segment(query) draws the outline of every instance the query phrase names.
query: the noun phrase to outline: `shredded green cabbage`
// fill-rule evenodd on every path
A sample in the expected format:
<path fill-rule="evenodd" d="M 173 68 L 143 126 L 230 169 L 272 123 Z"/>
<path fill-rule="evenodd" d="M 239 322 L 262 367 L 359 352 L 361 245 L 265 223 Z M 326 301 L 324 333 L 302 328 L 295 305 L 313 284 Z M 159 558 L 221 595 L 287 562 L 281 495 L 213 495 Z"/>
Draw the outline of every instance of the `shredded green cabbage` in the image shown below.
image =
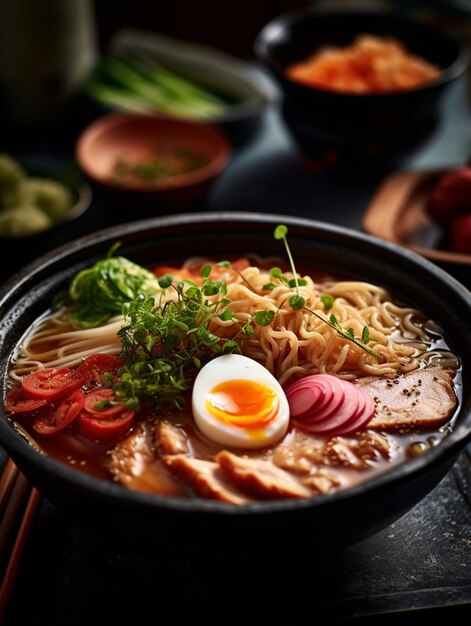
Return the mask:
<path fill-rule="evenodd" d="M 82 327 L 93 327 L 101 325 L 117 314 L 121 314 L 123 305 L 135 299 L 140 295 L 147 297 L 161 291 L 157 278 L 151 272 L 121 256 L 111 256 L 116 248 L 115 245 L 106 258 L 98 261 L 91 267 L 81 271 L 73 278 L 68 291 L 68 298 L 73 308 L 72 318 L 75 323 Z"/>

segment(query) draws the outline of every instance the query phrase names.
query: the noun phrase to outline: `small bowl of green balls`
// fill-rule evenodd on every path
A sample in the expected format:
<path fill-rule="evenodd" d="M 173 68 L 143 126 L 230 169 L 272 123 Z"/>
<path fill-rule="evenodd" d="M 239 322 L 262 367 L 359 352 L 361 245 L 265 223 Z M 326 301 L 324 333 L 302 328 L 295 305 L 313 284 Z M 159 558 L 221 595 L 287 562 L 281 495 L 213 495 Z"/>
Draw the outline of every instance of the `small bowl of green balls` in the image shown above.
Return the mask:
<path fill-rule="evenodd" d="M 56 172 L 43 174 L 25 167 L 23 163 L 7 154 L 0 154 L 0 238 L 12 240 L 26 239 L 31 240 L 38 235 L 55 232 L 60 225 L 68 223 L 84 213 L 90 204 L 91 198 L 91 189 L 82 182 L 61 180 Z"/>

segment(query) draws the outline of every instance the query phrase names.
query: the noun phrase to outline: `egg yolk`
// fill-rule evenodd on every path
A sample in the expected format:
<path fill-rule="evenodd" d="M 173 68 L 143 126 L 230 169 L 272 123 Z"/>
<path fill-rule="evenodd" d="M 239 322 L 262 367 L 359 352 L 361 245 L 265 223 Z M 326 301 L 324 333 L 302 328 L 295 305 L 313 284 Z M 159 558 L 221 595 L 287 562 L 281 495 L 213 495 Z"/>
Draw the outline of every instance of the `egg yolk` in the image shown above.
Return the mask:
<path fill-rule="evenodd" d="M 206 409 L 215 418 L 230 425 L 245 429 L 260 428 L 270 423 L 276 416 L 279 406 L 279 400 L 275 390 L 264 384 L 249 380 L 230 380 L 219 384 L 210 390 L 206 396 Z"/>

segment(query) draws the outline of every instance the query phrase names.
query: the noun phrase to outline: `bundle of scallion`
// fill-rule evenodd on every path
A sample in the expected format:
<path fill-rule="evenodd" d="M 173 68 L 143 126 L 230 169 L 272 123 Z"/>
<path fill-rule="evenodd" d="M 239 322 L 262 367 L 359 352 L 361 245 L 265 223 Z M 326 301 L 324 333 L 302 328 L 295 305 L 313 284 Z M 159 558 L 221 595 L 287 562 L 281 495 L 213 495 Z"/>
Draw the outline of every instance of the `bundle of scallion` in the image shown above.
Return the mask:
<path fill-rule="evenodd" d="M 235 100 L 229 95 L 218 93 L 152 60 L 141 58 L 123 59 L 109 58 L 102 61 L 97 71 L 87 86 L 86 93 L 106 107 L 133 112 L 148 112 L 157 111 L 177 116 L 198 119 L 210 119 L 221 115 Z"/>

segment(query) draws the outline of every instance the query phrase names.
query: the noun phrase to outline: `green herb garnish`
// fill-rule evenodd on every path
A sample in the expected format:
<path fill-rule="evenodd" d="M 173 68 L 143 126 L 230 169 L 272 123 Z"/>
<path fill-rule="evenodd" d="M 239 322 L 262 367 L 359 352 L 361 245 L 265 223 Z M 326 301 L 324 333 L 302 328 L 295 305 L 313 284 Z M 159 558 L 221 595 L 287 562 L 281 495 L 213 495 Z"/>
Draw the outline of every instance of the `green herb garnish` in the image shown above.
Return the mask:
<path fill-rule="evenodd" d="M 345 330 L 338 321 L 335 315 L 331 314 L 329 319 L 325 318 L 307 306 L 306 307 L 305 299 L 300 293 L 299 286 L 307 283 L 301 279 L 297 278 L 297 275 L 294 262 L 287 239 L 288 229 L 286 225 L 278 225 L 275 229 L 274 234 L 274 238 L 278 240 L 283 240 L 292 272 L 295 278 L 291 280 L 287 279 L 279 268 L 273 268 L 269 271 L 271 276 L 280 280 L 289 287 L 296 289 L 296 295 L 290 297 L 288 301 L 290 306 L 295 310 L 303 309 L 316 317 L 332 328 L 341 336 L 345 339 L 353 343 L 367 353 L 372 356 L 378 359 L 382 357 L 366 345 L 371 341 L 368 327 L 364 326 L 361 337 L 356 337 L 353 328 Z M 330 309 L 333 305 L 334 301 L 333 297 L 327 294 L 320 298 L 326 310 Z"/>
<path fill-rule="evenodd" d="M 136 409 L 143 403 L 149 404 L 153 410 L 166 410 L 174 406 L 183 408 L 185 401 L 185 393 L 190 387 L 198 369 L 214 356 L 225 353 L 241 353 L 236 339 L 224 339 L 212 333 L 210 329 L 211 321 L 215 318 L 238 321 L 227 307 L 230 301 L 226 298 L 227 288 L 224 281 L 210 280 L 211 266 L 207 265 L 200 270 L 203 281 L 201 286 L 188 279 L 175 283 L 168 274 L 159 279 L 160 287 L 175 290 L 177 299 L 164 301 L 163 292 L 157 301 L 151 297 L 140 297 L 126 304 L 124 308 L 126 323 L 118 333 L 122 341 L 122 354 L 125 364 L 120 370 L 120 381 L 114 388 L 117 393 L 130 408 Z M 253 333 L 253 327 L 247 323 L 239 332 Z M 213 300 L 208 300 L 208 296 L 219 296 Z"/>
<path fill-rule="evenodd" d="M 335 300 L 333 296 L 329 294 L 324 294 L 320 296 L 321 303 L 322 301 L 325 310 L 329 310 L 333 305 Z"/>

